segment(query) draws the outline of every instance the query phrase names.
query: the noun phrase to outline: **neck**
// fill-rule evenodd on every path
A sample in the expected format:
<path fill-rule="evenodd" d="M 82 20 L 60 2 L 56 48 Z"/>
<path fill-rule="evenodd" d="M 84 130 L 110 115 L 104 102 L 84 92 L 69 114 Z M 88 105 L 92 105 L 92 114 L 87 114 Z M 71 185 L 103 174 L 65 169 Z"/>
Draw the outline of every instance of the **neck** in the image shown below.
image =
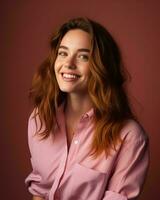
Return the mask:
<path fill-rule="evenodd" d="M 90 95 L 82 96 L 78 96 L 74 94 L 69 94 L 67 98 L 66 108 L 65 110 L 67 111 L 65 111 L 67 115 L 73 115 L 71 116 L 79 117 L 83 114 L 91 109 L 93 105 L 92 106 L 92 102 L 89 96 Z"/>

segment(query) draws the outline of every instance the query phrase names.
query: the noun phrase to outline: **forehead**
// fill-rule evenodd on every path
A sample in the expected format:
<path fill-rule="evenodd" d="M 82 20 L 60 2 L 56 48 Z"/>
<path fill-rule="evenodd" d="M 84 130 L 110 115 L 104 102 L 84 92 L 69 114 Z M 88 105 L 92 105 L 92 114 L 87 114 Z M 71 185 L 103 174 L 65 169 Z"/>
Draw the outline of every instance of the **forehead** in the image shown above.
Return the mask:
<path fill-rule="evenodd" d="M 59 44 L 61 45 L 69 47 L 85 48 L 90 48 L 91 46 L 91 36 L 86 32 L 80 29 L 73 29 L 75 30 L 71 30 L 66 33 L 62 39 L 61 43 Z"/>

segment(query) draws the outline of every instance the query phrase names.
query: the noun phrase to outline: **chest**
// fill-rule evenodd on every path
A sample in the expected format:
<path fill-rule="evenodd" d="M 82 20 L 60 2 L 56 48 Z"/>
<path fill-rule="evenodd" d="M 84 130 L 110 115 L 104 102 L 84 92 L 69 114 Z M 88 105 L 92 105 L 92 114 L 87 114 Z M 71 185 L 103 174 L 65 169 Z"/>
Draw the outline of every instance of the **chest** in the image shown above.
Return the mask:
<path fill-rule="evenodd" d="M 86 123 L 80 123 L 76 128 L 75 134 L 73 136 L 69 130 L 66 135 L 65 129 L 62 129 L 56 133 L 54 138 L 48 138 L 44 144 L 44 141 L 34 145 L 34 156 L 35 166 L 37 171 L 41 174 L 43 185 L 48 188 L 49 191 L 52 186 L 56 192 L 59 191 L 61 195 L 63 195 L 71 199 L 69 192 L 72 188 L 72 193 L 70 194 L 81 195 L 83 185 L 83 194 L 93 194 L 92 199 L 99 199 L 99 192 L 106 183 L 111 174 L 111 170 L 113 166 L 115 158 L 115 155 L 107 159 L 106 159 L 105 155 L 101 155 L 98 159 L 94 159 L 88 155 L 90 155 L 90 145 L 92 141 L 93 137 L 93 128 L 92 124 Z M 68 136 L 70 147 L 68 151 L 67 147 L 67 136 Z M 94 195 L 93 193 L 93 189 L 96 185 L 96 193 Z M 88 199 L 86 195 L 83 199 Z M 77 192 L 81 189 L 81 193 Z M 77 197 L 73 199 L 79 199 Z M 97 185 L 98 181 L 98 187 Z"/>
<path fill-rule="evenodd" d="M 65 125 L 65 129 L 67 141 L 68 151 L 70 147 L 70 146 L 74 136 L 77 132 L 77 129 L 78 119 L 72 119 L 68 120 L 67 118 Z"/>

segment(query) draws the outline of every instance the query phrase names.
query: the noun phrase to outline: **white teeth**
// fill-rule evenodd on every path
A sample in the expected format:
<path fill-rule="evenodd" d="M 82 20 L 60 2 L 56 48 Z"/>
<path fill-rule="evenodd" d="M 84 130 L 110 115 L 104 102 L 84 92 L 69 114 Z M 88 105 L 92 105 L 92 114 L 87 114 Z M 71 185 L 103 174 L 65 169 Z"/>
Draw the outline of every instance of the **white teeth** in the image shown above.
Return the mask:
<path fill-rule="evenodd" d="M 78 78 L 78 76 L 73 74 L 65 74 L 64 72 L 63 77 L 66 78 L 74 78 L 74 79 Z"/>

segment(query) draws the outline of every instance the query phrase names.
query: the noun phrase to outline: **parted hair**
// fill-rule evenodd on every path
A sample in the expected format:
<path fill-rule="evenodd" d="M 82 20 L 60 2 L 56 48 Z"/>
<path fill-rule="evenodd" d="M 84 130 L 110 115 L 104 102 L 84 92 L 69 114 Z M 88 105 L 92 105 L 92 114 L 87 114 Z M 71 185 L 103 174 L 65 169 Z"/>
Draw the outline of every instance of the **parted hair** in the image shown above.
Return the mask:
<path fill-rule="evenodd" d="M 35 74 L 34 74 L 31 87 L 29 91 L 29 96 L 33 103 L 33 107 L 35 108 L 34 117 L 36 122 L 36 116 L 38 115 L 41 125 L 37 130 L 36 134 L 42 135 L 42 139 L 46 139 L 50 134 L 54 134 L 54 128 L 57 124 L 56 119 L 56 110 L 62 103 L 66 101 L 67 94 L 61 91 L 56 80 L 54 69 L 54 65 L 58 52 L 59 46 L 64 35 L 69 31 L 75 29 L 80 29 L 90 34 L 91 38 L 90 72 L 88 83 L 88 92 L 93 104 L 94 114 L 94 133 L 91 148 L 92 155 L 96 157 L 100 155 L 103 151 L 109 156 L 111 149 L 116 150 L 116 145 L 121 141 L 120 132 L 127 120 L 135 118 L 131 110 L 125 87 L 125 83 L 127 79 L 128 72 L 124 68 L 121 56 L 120 51 L 115 41 L 107 29 L 100 24 L 88 18 L 74 18 L 65 23 L 56 31 L 55 31 L 50 40 L 50 51 L 48 56 L 38 68 Z M 45 129 L 41 130 L 43 125 L 45 125 Z"/>

